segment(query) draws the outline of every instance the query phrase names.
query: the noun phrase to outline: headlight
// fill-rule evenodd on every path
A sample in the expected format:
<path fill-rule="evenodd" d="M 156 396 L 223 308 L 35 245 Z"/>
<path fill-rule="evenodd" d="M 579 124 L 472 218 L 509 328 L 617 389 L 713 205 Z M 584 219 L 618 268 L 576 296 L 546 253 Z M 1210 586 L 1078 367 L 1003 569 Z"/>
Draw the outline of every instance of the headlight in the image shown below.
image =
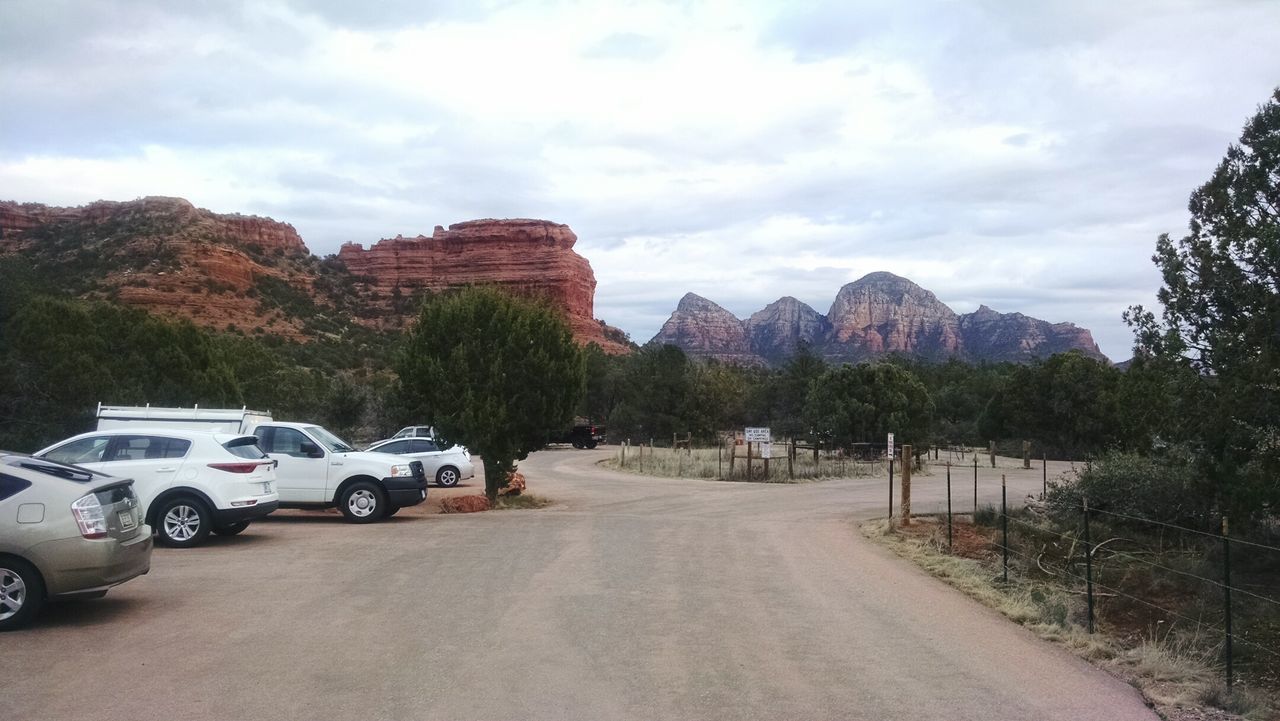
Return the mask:
<path fill-rule="evenodd" d="M 403 465 L 398 464 L 391 467 L 390 477 L 408 477 L 413 475 L 411 467 L 407 464 Z"/>

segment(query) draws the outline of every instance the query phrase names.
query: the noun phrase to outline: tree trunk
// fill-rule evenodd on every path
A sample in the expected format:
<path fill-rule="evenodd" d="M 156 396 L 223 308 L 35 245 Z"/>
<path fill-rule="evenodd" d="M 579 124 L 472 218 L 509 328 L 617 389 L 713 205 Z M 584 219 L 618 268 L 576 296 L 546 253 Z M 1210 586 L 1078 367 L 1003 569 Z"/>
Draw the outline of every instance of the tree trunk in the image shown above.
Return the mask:
<path fill-rule="evenodd" d="M 495 503 L 500 489 L 507 484 L 507 476 L 510 464 L 499 461 L 490 461 L 487 457 L 482 459 L 485 478 L 485 492 L 490 504 Z"/>

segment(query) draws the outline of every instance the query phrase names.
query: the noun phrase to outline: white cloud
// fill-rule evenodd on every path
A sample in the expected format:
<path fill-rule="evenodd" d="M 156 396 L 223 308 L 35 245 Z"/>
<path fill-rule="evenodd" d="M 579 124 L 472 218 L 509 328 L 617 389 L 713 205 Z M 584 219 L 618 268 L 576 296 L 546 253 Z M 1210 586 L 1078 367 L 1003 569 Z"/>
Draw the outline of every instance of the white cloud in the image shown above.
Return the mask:
<path fill-rule="evenodd" d="M 358 6 L 332 0 L 278 0 L 250 4 L 221 0 L 179 5 L 153 0 L 109 0 L 89 5 L 58 0 L 10 0 L 0 12 L 0 129 L 0 198 L 66 204 L 158 194 L 180 195 L 213 210 L 269 214 L 294 224 L 317 252 L 475 217 L 539 216 L 571 224 L 597 272 L 597 314 L 645 341 L 687 290 L 704 294 L 743 316 L 786 294 L 825 311 L 840 284 L 880 269 L 911 277 L 963 312 L 979 304 L 1090 326 L 1108 355 L 1126 357 L 1130 338 L 1118 315 L 1131 302 L 1149 303 L 1159 282 L 1149 260 L 1156 233 L 1182 231 L 1185 201 L 1280 75 L 1280 47 L 1273 41 L 1280 5 L 1242 0 L 1113 3 L 895 2 L 730 3 L 404 2 Z"/>

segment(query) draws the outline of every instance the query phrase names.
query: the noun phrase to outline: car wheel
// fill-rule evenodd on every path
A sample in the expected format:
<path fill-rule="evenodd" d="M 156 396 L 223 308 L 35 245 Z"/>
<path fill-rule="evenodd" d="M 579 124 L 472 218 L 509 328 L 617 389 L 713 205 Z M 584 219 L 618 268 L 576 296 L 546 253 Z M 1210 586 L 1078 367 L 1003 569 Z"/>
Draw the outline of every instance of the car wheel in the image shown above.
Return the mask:
<path fill-rule="evenodd" d="M 0 557 L 0 631 L 7 631 L 19 628 L 30 622 L 43 606 L 45 590 L 42 580 L 34 568 L 28 564 L 15 558 Z"/>
<path fill-rule="evenodd" d="M 583 442 L 579 440 L 572 441 L 572 446 L 576 449 L 583 449 L 584 447 Z"/>
<path fill-rule="evenodd" d="M 204 541 L 212 529 L 211 515 L 202 503 L 189 497 L 177 497 L 164 502 L 155 516 L 159 541 L 165 545 L 177 548 L 186 548 L 198 545 Z"/>
<path fill-rule="evenodd" d="M 596 440 L 592 439 L 592 440 L 585 442 L 585 448 L 590 449 L 595 449 L 598 444 Z"/>
<path fill-rule="evenodd" d="M 355 523 L 368 523 L 376 521 L 383 517 L 388 506 L 382 488 L 375 483 L 368 481 L 358 481 L 348 486 L 339 502 L 339 508 L 347 521 Z"/>
<path fill-rule="evenodd" d="M 388 518 L 394 515 L 401 510 L 402 506 L 388 505 L 384 514 L 384 518 Z"/>
<path fill-rule="evenodd" d="M 214 533 L 221 536 L 233 536 L 240 533 L 249 527 L 250 521 L 241 521 L 231 524 L 222 526 L 218 526 L 213 529 Z"/>
<path fill-rule="evenodd" d="M 460 479 L 459 471 L 453 467 L 446 466 L 439 469 L 436 476 L 436 480 L 438 484 L 444 487 L 452 487 L 457 485 Z"/>

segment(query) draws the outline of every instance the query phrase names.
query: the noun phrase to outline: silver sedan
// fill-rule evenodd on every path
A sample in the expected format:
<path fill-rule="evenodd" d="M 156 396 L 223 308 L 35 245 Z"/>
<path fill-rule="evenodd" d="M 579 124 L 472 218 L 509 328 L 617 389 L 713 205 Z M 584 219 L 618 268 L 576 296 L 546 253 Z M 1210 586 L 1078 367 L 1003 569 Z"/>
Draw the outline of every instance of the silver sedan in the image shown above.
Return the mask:
<path fill-rule="evenodd" d="M 441 486 L 450 487 L 457 485 L 460 481 L 474 477 L 474 468 L 470 454 L 465 447 L 455 445 L 443 450 L 437 440 L 430 438 L 394 438 L 374 443 L 364 450 L 405 456 L 422 462 L 424 473 Z"/>

